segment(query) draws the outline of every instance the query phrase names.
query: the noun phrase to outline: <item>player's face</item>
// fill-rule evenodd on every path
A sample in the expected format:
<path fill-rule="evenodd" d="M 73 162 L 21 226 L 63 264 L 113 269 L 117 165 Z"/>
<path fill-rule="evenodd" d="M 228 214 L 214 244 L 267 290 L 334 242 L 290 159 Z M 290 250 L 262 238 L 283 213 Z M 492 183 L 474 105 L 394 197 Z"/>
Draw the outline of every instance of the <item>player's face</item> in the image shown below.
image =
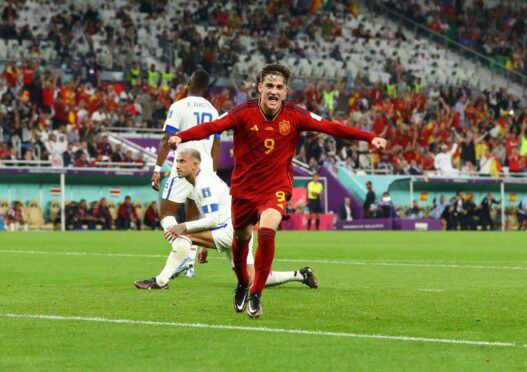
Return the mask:
<path fill-rule="evenodd" d="M 176 168 L 178 176 L 178 177 L 183 178 L 189 176 L 192 172 L 191 166 L 193 162 L 189 161 L 189 157 L 188 154 L 180 154 L 177 159 L 177 164 Z"/>
<path fill-rule="evenodd" d="M 258 84 L 258 90 L 260 94 L 260 105 L 263 112 L 268 115 L 274 115 L 280 110 L 282 102 L 285 98 L 287 93 L 288 88 L 283 76 L 275 74 L 270 74 L 265 77 L 263 81 Z"/>
<path fill-rule="evenodd" d="M 187 177 L 193 174 L 196 169 L 197 169 L 198 165 L 198 163 L 187 154 L 183 153 L 185 154 L 180 154 L 177 159 L 177 164 L 176 169 L 178 176 L 178 177 L 183 178 Z"/>

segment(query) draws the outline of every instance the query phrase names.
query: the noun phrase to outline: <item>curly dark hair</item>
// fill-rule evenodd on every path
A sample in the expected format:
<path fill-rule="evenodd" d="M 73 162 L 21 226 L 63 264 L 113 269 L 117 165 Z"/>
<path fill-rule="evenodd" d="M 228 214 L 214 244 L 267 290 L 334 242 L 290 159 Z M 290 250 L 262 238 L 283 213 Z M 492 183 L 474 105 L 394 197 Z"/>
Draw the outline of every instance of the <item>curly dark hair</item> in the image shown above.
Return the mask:
<path fill-rule="evenodd" d="M 199 92 L 204 92 L 208 89 L 209 79 L 209 75 L 206 70 L 201 69 L 197 69 L 199 70 L 194 71 L 191 77 L 190 82 L 190 86 L 191 86 L 193 90 L 197 90 Z"/>
<path fill-rule="evenodd" d="M 262 83 L 266 76 L 271 75 L 279 75 L 283 77 L 284 79 L 285 84 L 287 84 L 289 79 L 291 75 L 291 71 L 285 66 L 280 64 L 268 64 L 263 67 L 263 68 L 260 73 L 259 78 L 260 76 L 260 83 L 261 81 Z"/>

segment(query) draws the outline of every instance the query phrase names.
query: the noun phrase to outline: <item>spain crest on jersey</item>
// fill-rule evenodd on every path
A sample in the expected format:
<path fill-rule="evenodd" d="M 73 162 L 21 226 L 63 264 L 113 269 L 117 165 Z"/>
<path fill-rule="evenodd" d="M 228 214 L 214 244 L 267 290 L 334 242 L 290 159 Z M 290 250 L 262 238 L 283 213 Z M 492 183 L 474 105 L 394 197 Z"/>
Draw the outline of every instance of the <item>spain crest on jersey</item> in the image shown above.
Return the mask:
<path fill-rule="evenodd" d="M 279 122 L 279 133 L 284 136 L 288 135 L 290 132 L 290 122 L 285 120 Z"/>

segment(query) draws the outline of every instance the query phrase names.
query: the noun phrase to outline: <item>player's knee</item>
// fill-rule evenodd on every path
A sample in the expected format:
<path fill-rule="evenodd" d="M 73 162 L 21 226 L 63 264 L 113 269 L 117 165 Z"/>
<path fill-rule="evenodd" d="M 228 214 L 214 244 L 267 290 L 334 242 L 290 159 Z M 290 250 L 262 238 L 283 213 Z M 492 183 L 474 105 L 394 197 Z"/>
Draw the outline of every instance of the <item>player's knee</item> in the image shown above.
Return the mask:
<path fill-rule="evenodd" d="M 235 230 L 234 235 L 237 240 L 250 240 L 252 236 L 252 231 L 249 229 L 244 229 L 240 230 Z"/>
<path fill-rule="evenodd" d="M 163 199 L 161 203 L 160 210 L 160 215 L 161 219 L 171 216 L 176 216 L 179 210 L 180 204 L 168 201 L 168 200 Z"/>

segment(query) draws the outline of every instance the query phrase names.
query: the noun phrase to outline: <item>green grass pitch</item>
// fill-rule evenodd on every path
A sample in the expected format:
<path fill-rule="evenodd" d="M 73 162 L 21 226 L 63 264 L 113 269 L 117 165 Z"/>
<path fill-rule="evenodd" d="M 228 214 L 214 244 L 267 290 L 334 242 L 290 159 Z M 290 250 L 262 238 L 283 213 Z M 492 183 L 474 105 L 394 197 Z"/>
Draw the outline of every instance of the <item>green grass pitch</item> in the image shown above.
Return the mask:
<path fill-rule="evenodd" d="M 235 371 L 240 370 L 387 370 L 435 371 L 472 370 L 526 371 L 527 364 L 527 235 L 518 233 L 320 232 L 278 232 L 274 270 L 293 270 L 310 264 L 319 276 L 321 286 L 317 291 L 295 282 L 266 289 L 263 296 L 264 312 L 261 319 L 249 319 L 247 315 L 233 313 L 232 301 L 235 278 L 222 255 L 210 251 L 208 264 L 198 265 L 196 278 L 172 280 L 168 291 L 139 291 L 133 285 L 134 280 L 151 277 L 162 269 L 169 249 L 160 232 L 0 233 L 0 371 L 129 370 Z"/>

